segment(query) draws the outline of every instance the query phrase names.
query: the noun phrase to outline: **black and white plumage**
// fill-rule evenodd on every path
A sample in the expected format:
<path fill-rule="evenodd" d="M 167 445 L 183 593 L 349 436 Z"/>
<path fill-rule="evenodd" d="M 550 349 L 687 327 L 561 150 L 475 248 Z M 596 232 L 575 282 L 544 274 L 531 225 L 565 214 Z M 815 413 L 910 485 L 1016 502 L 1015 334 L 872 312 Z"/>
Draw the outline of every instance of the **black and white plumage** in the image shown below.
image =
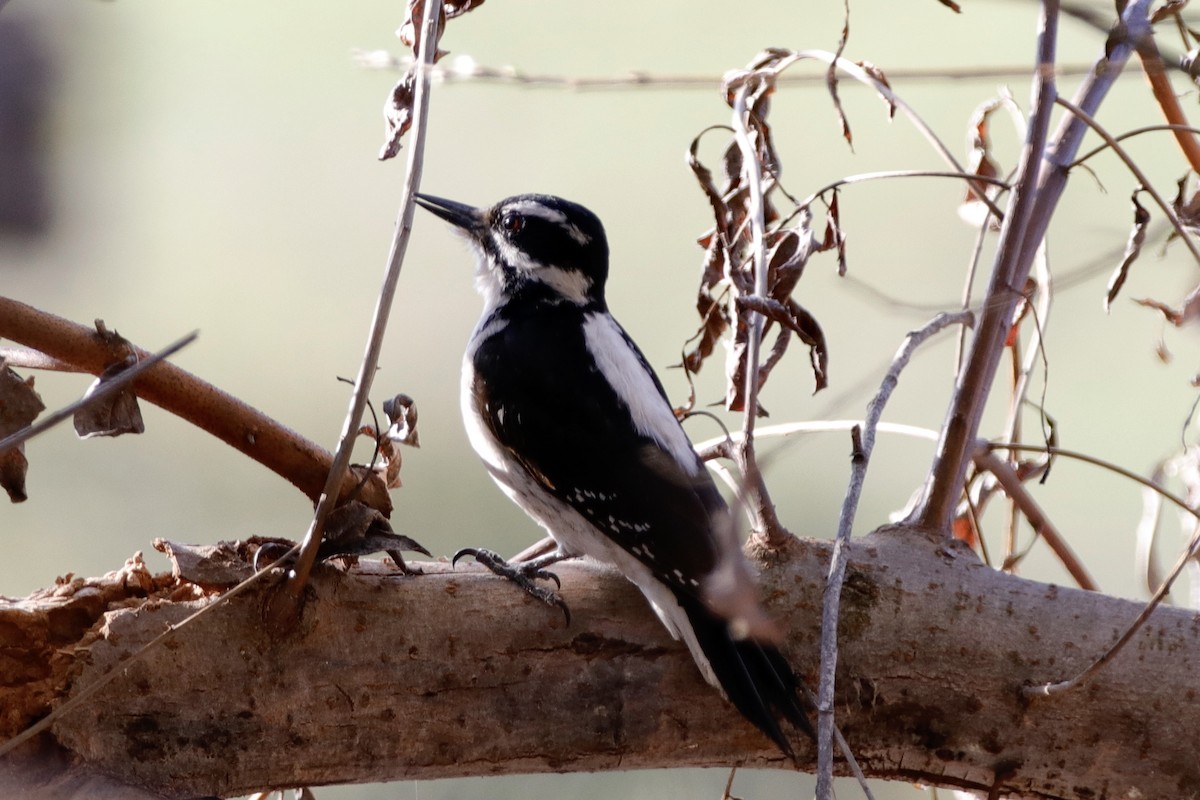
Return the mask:
<path fill-rule="evenodd" d="M 484 298 L 484 312 L 470 339 L 463 366 L 462 409 L 470 440 L 500 488 L 553 536 L 560 556 L 585 555 L 614 565 L 643 592 L 673 636 L 684 641 L 704 677 L 787 754 L 793 753 L 776 719 L 780 715 L 812 735 L 792 670 L 775 646 L 744 636 L 750 616 L 762 615 L 750 570 L 739 548 L 730 512 L 675 416 L 659 380 L 636 345 L 608 311 L 604 293 L 608 269 L 608 246 L 600 219 L 580 205 L 547 195 L 520 195 L 483 209 L 420 194 L 418 203 L 464 232 L 477 254 L 476 286 Z"/>

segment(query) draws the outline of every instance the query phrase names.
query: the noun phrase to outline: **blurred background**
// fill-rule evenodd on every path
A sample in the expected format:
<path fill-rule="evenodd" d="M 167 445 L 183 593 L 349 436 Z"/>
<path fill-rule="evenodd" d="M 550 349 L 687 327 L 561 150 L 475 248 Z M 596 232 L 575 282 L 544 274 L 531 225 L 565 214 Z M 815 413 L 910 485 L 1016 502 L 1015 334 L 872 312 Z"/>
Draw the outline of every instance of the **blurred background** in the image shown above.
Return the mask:
<path fill-rule="evenodd" d="M 0 248 L 2 294 L 84 324 L 99 318 L 144 348 L 155 349 L 196 328 L 201 336 L 176 362 L 330 448 L 335 442 L 355 375 L 379 286 L 400 195 L 404 157 L 381 164 L 382 107 L 397 73 L 357 66 L 354 50 L 403 50 L 392 34 L 403 20 L 403 3 L 268 5 L 229 0 L 47 4 L 13 0 L 0 13 L 0 76 L 29 130 L 0 139 L 0 166 L 23 144 L 31 154 L 0 172 Z M 681 403 L 688 388 L 675 364 L 698 323 L 693 307 L 710 209 L 685 163 L 686 148 L 703 128 L 730 122 L 718 79 L 768 47 L 836 49 L 844 3 L 765 0 L 735 12 L 727 1 L 597 3 L 496 0 L 449 24 L 441 47 L 486 66 L 561 77 L 690 76 L 711 78 L 699 84 L 581 91 L 478 82 L 438 84 L 433 93 L 423 191 L 480 205 L 527 190 L 560 194 L 590 206 L 606 222 L 612 253 L 609 303 Z M 308 501 L 282 480 L 170 415 L 150 406 L 144 436 L 79 442 L 66 424 L 29 443 L 28 503 L 0 507 L 0 594 L 20 597 L 66 573 L 102 575 L 140 549 L 155 569 L 167 564 L 149 545 L 155 536 L 198 543 L 258 535 L 300 538 L 312 512 Z M 1128 236 L 1133 178 L 1107 153 L 1074 176 L 1051 232 L 1051 269 L 1065 281 L 1049 319 L 1046 364 L 1033 391 L 1058 422 L 1061 443 L 1144 473 L 1191 441 L 1197 349 L 1191 329 L 1175 330 L 1129 298 L 1151 296 L 1177 305 L 1195 283 L 1195 266 L 1160 234 L 1147 245 L 1112 313 L 1103 312 L 1104 287 Z M 774 421 L 859 417 L 905 333 L 957 301 L 976 235 L 956 214 L 964 189 L 953 180 L 913 179 L 851 186 L 840 197 L 850 276 L 840 279 L 829 253 L 811 261 L 796 296 L 823 324 L 830 347 L 830 389 L 816 395 L 801 345 L 775 371 L 762 397 Z M 472 288 L 472 258 L 441 222 L 418 212 L 375 392 L 376 402 L 405 391 L 419 404 L 421 450 L 407 451 L 393 524 L 441 556 L 469 544 L 515 553 L 541 533 L 489 483 L 461 431 L 457 398 L 460 355 L 481 306 Z M 1027 68 L 1033 57 L 1036 3 L 966 0 L 959 16 L 934 1 L 854 0 L 847 58 L 872 61 L 962 160 L 973 110 L 1005 85 L 1026 108 L 1029 80 L 1021 73 L 977 79 L 902 77 L 920 69 L 944 75 L 987 67 Z M 789 73 L 814 79 L 782 87 L 771 116 L 788 190 L 801 198 L 842 176 L 885 169 L 945 168 L 914 128 L 859 85 L 843 80 L 840 93 L 855 137 L 852 149 L 842 138 L 817 66 L 810 61 Z M 1139 487 L 1091 467 L 1061 461 L 1035 494 L 1109 594 L 1144 598 L 1145 586 L 1132 567 L 1141 502 Z M 580 797 L 720 797 L 725 771 L 693 771 L 422 782 L 317 790 L 320 798 L 522 797 L 550 792 Z M 845 433 L 765 445 L 770 485 L 785 523 L 800 535 L 828 537 L 835 528 L 849 467 Z M 857 523 L 862 534 L 885 522 L 924 480 L 933 450 L 930 442 L 883 436 L 877 445 Z M 952 336 L 942 335 L 906 371 L 884 419 L 938 429 L 949 393 L 954 355 Z M 1097 116 L 1115 132 L 1162 121 L 1135 63 Z M 1171 139 L 1154 133 L 1128 142 L 1143 169 L 1168 198 L 1186 169 Z M 740 797 L 805 796 L 809 776 L 744 772 L 733 787 Z M 1065 20 L 1059 63 L 1085 66 L 1103 49 L 1104 33 Z M 63 406 L 84 391 L 86 378 L 46 373 L 35 377 L 47 407 Z M 1019 572 L 1042 581 L 1070 582 L 1052 555 L 1035 542 Z M 699 404 L 719 403 L 724 394 L 718 355 L 698 377 Z M 992 127 L 1002 170 L 1014 167 L 1018 143 L 1005 116 Z M 694 440 L 719 434 L 711 419 L 688 422 Z M 723 139 L 707 138 L 700 152 L 715 170 Z M 985 436 L 998 432 L 1004 403 L 998 400 L 985 423 Z M 920 796 L 913 788 L 881 786 L 879 797 Z M 1002 514 L 993 514 L 989 545 L 998 552 Z M 1168 559 L 1184 540 L 1167 530 Z M 1111 3 L 1086 4 L 1107 16 Z M 1079 78 L 1063 77 L 1068 97 Z"/>

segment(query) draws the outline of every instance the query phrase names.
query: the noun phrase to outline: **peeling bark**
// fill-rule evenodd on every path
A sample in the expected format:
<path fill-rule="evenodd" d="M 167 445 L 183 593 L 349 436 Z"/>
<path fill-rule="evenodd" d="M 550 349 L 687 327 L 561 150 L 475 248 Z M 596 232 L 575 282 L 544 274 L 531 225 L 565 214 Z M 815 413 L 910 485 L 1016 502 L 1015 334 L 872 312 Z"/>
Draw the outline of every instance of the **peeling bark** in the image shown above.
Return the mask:
<path fill-rule="evenodd" d="M 0 765 L 0 788 L 39 759 L 68 758 L 78 768 L 173 798 L 237 794 L 270 787 L 498 774 L 727 765 L 792 768 L 699 677 L 684 648 L 670 639 L 633 587 L 611 571 L 589 563 L 564 563 L 559 569 L 573 624 L 490 575 L 426 562 L 423 576 L 390 575 L 380 562 L 364 562 L 348 572 L 327 565 L 317 570 L 297 628 L 273 634 L 261 622 L 273 579 L 181 630 L 53 727 L 39 742 Z M 1200 793 L 1194 741 L 1200 718 L 1193 677 L 1200 665 L 1200 617 L 1189 611 L 1161 608 L 1128 648 L 1093 681 L 1064 696 L 1024 702 L 1020 686 L 1070 677 L 1102 652 L 1141 608 L 1137 603 L 1007 576 L 985 567 L 968 551 L 909 529 L 887 529 L 852 544 L 840 633 L 838 720 L 867 775 L 1030 797 L 1180 797 Z M 151 576 L 138 557 L 103 579 L 71 581 L 21 601 L 0 601 L 0 735 L 7 739 L 206 602 L 222 582 L 250 574 L 239 550 L 227 546 L 181 564 L 182 574 Z M 815 672 L 816 628 L 829 549 L 824 544 L 798 540 L 761 570 L 769 608 L 789 626 L 789 653 L 802 676 Z M 797 738 L 802 768 L 811 768 L 811 743 Z"/>

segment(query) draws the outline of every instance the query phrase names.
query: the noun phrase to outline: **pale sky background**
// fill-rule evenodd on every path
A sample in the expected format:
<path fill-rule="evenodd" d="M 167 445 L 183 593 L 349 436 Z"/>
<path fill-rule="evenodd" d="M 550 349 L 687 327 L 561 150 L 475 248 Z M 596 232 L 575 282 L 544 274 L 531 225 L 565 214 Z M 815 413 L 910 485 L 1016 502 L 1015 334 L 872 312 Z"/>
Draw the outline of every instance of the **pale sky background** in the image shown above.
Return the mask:
<path fill-rule="evenodd" d="M 177 362 L 328 447 L 335 441 L 349 392 L 335 377 L 355 375 L 383 268 L 403 175 L 403 158 L 380 164 L 381 108 L 396 75 L 355 67 L 352 50 L 401 49 L 394 35 L 404 3 L 271 4 L 229 0 L 45 4 L 12 0 L 0 19 L 30 18 L 55 59 L 54 93 L 46 128 L 54 217 L 45 239 L 0 239 L 2 293 L 85 324 L 97 317 L 149 350 L 199 328 L 200 338 Z M 687 388 L 673 364 L 697 325 L 693 305 L 702 254 L 695 241 L 709 226 L 707 205 L 683 159 L 700 130 L 730 121 L 717 78 L 769 46 L 834 50 L 842 25 L 842 1 L 599 3 L 493 0 L 449 25 L 441 47 L 484 65 L 559 76 L 709 75 L 709 87 L 580 92 L 477 83 L 434 87 L 423 191 L 481 205 L 527 190 L 561 194 L 591 207 L 606 222 L 612 253 L 609 303 L 680 402 Z M 258 535 L 300 537 L 312 509 L 298 491 L 227 447 L 153 407 L 145 407 L 146 435 L 79 443 L 66 425 L 30 443 L 29 502 L 0 509 L 6 557 L 0 564 L 0 594 L 20 597 L 66 573 L 101 575 L 140 549 L 156 569 L 167 565 L 149 546 L 155 536 L 200 543 Z M 1142 471 L 1178 450 L 1194 397 L 1194 331 L 1169 329 L 1129 298 L 1151 295 L 1175 304 L 1196 280 L 1182 248 L 1149 245 L 1112 313 L 1102 311 L 1105 280 L 1127 238 L 1133 180 L 1110 155 L 1073 180 L 1051 233 L 1051 268 L 1060 275 L 1095 266 L 1092 278 L 1058 294 L 1049 327 L 1045 397 L 1063 444 Z M 831 387 L 816 397 L 800 344 L 775 372 L 763 397 L 774 421 L 859 416 L 905 332 L 956 302 L 975 236 L 955 213 L 963 190 L 951 181 L 925 179 L 852 186 L 840 197 L 852 278 L 926 311 L 887 305 L 838 276 L 831 255 L 810 262 L 796 297 L 821 321 L 829 340 Z M 419 403 L 422 450 L 407 452 L 393 524 L 441 556 L 469 544 L 513 552 L 540 532 L 492 486 L 462 435 L 457 402 L 459 357 L 479 309 L 466 248 L 434 218 L 418 215 L 374 396 L 407 392 Z M 1033 52 L 1034 2 L 967 0 L 958 16 L 934 1 L 853 0 L 848 56 L 893 71 L 1030 64 Z M 944 168 L 907 120 L 890 121 L 880 100 L 847 81 L 841 93 L 855 136 L 853 152 L 842 140 L 821 82 L 782 88 L 771 113 L 789 191 L 802 197 L 840 176 L 886 169 Z M 1093 468 L 1062 462 L 1036 495 L 1109 593 L 1145 597 L 1132 565 L 1139 489 Z M 317 791 L 320 798 L 525 797 L 548 792 L 578 797 L 720 797 L 723 770 L 411 783 Z M 777 451 L 767 476 L 785 522 L 801 535 L 827 537 L 835 528 L 849 467 L 847 436 L 826 434 Z M 1029 82 L 1015 74 L 1005 79 L 892 82 L 961 159 L 970 114 L 1003 85 L 1026 107 Z M 884 522 L 923 480 L 932 454 L 930 443 L 884 437 L 877 447 L 857 525 L 863 534 Z M 950 383 L 953 343 L 944 336 L 905 372 L 885 419 L 939 428 Z M 1162 121 L 1134 66 L 1098 116 L 1115 131 Z M 1129 147 L 1167 197 L 1185 170 L 1170 140 L 1160 134 L 1135 139 Z M 808 776 L 745 773 L 734 790 L 744 797 L 802 797 L 812 791 Z M 1060 63 L 1086 64 L 1102 50 L 1104 35 L 1064 20 Z M 38 374 L 37 387 L 49 407 L 68 403 L 86 386 L 80 377 Z M 1035 544 L 1021 574 L 1047 581 L 1069 580 L 1043 547 Z M 1008 119 L 996 116 L 996 148 L 1007 169 L 1017 147 Z M 724 396 L 716 360 L 700 376 L 701 403 Z M 717 426 L 700 418 L 688 424 L 693 439 L 713 437 Z M 1161 336 L 1176 358 L 1164 365 L 1153 354 Z M 996 432 L 1002 403 L 996 403 L 983 433 Z M 715 169 L 719 135 L 701 151 Z M 993 514 L 991 547 L 999 550 L 1000 517 Z M 792 68 L 796 75 L 819 75 L 812 64 Z M 914 796 L 901 786 L 879 796 Z M 1168 527 L 1168 548 L 1182 540 Z"/>

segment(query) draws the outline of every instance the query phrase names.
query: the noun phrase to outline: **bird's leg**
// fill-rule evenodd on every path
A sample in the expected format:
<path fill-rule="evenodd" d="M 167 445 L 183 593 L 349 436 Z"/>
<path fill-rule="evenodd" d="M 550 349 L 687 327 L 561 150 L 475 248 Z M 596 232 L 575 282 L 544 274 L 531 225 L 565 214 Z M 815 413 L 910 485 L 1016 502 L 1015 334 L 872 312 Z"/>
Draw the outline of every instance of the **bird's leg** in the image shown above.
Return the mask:
<path fill-rule="evenodd" d="M 568 626 L 571 618 L 568 606 L 558 593 L 537 585 L 536 579 L 552 581 L 561 589 L 561 582 L 556 574 L 544 568 L 574 556 L 557 547 L 553 550 L 525 560 L 515 560 L 511 563 L 492 551 L 480 548 L 463 548 L 456 552 L 452 558 L 452 566 L 463 556 L 470 556 L 494 574 L 505 578 L 518 586 L 531 596 L 548 605 L 559 608 L 563 613 Z"/>

